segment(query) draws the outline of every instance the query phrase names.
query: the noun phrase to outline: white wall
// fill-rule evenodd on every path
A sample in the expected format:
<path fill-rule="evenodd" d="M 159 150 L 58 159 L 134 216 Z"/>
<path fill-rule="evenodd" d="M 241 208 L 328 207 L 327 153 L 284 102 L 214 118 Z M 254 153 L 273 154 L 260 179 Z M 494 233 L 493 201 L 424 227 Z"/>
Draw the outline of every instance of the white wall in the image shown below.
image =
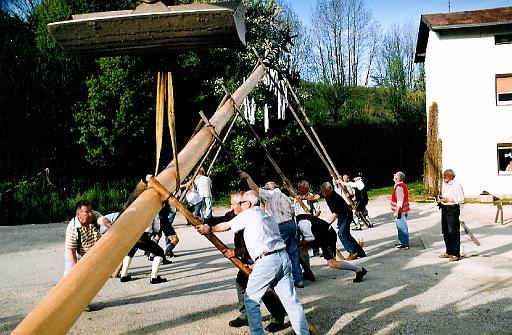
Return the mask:
<path fill-rule="evenodd" d="M 496 106 L 495 93 L 495 74 L 512 73 L 512 44 L 502 45 L 495 45 L 493 32 L 468 33 L 459 31 L 455 34 L 443 35 L 430 31 L 425 62 L 427 111 L 433 102 L 437 102 L 439 109 L 439 135 L 443 143 L 443 169 L 452 168 L 456 174 L 456 178 L 462 185 L 467 197 L 477 196 L 483 189 L 498 196 L 512 196 L 512 175 L 498 176 L 497 163 L 497 143 L 512 143 L 512 106 Z"/>

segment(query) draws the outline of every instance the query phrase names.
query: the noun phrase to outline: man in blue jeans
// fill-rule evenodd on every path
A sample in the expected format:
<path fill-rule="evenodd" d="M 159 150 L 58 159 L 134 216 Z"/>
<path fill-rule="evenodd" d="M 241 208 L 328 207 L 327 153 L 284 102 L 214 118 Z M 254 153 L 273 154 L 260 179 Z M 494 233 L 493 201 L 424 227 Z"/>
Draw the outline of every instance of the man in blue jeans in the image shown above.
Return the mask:
<path fill-rule="evenodd" d="M 359 258 L 366 257 L 366 253 L 351 234 L 350 227 L 353 217 L 352 209 L 342 196 L 336 192 L 331 183 L 325 182 L 320 186 L 321 197 L 325 198 L 328 206 L 332 214 L 326 221 L 329 224 L 333 224 L 337 219 L 338 223 L 338 236 L 345 249 L 349 254 L 346 260 L 353 260 Z M 308 199 L 319 199 L 319 195 L 309 196 Z"/>
<path fill-rule="evenodd" d="M 407 219 L 407 214 L 410 210 L 409 203 L 408 189 L 406 184 L 404 183 L 405 175 L 403 172 L 399 171 L 394 174 L 393 180 L 395 183 L 392 191 L 391 202 L 391 210 L 393 213 L 398 233 L 398 242 L 395 246 L 401 250 L 409 250 L 409 237 Z"/>
<path fill-rule="evenodd" d="M 300 264 L 299 252 L 297 242 L 297 227 L 293 218 L 294 212 L 293 206 L 289 198 L 278 188 L 274 182 L 267 182 L 264 188 L 259 188 L 249 175 L 242 171 L 239 173 L 241 179 L 245 179 L 250 189 L 256 192 L 260 198 L 265 202 L 265 211 L 274 218 L 278 225 L 281 236 L 286 245 L 286 249 L 292 265 L 292 270 L 295 286 L 300 288 L 304 288 L 303 276 Z"/>
<path fill-rule="evenodd" d="M 308 335 L 309 331 L 303 307 L 296 293 L 291 276 L 291 265 L 288 255 L 285 251 L 286 246 L 282 238 L 276 221 L 258 206 L 259 202 L 258 194 L 252 190 L 245 193 L 239 203 L 243 211 L 228 222 L 221 223 L 210 228 L 206 225 L 199 226 L 197 230 L 204 234 L 210 232 L 223 232 L 231 229 L 234 233 L 244 229 L 244 240 L 250 256 L 255 262 L 248 280 L 244 298 L 251 335 L 264 335 L 262 324 L 260 305 L 263 296 L 269 287 L 274 289 L 281 301 L 287 313 L 293 329 L 297 335 Z"/>

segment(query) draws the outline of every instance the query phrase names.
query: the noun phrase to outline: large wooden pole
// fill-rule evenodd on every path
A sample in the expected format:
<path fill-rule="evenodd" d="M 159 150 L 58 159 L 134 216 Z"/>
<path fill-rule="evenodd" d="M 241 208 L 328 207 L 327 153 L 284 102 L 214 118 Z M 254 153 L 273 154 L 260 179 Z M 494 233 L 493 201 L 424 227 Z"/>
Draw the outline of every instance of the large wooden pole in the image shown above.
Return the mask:
<path fill-rule="evenodd" d="M 148 189 L 143 192 L 120 216 L 107 234 L 100 239 L 94 246 L 72 269 L 66 276 L 61 279 L 15 329 L 12 334 L 31 334 L 46 335 L 66 334 L 80 315 L 102 287 L 115 269 L 162 207 L 163 198 L 155 189 Z M 213 140 L 211 132 L 203 127 L 183 149 L 178 156 L 179 168 L 183 175 L 187 175 L 199 161 L 205 153 Z M 243 100 L 256 85 L 264 73 L 264 67 L 260 65 L 254 70 L 246 81 L 233 93 L 232 98 L 236 104 L 242 104 Z M 213 115 L 210 121 L 218 134 L 234 115 L 233 101 L 229 100 Z M 175 162 L 173 161 L 155 178 L 168 189 L 175 189 L 176 177 L 176 171 Z"/>

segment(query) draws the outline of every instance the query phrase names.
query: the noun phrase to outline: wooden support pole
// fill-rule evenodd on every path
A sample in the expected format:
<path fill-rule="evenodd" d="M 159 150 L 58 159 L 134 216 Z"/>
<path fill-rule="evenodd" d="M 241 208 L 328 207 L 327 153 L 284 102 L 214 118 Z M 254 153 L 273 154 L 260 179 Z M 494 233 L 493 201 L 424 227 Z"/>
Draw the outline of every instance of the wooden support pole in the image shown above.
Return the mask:
<path fill-rule="evenodd" d="M 251 131 L 262 148 L 265 154 L 282 180 L 283 183 L 286 187 L 292 196 L 300 205 L 306 213 L 310 213 L 309 210 L 298 196 L 291 186 L 289 180 L 285 176 L 282 171 L 277 164 L 277 163 L 273 158 L 263 142 L 249 122 L 246 119 L 237 104 L 234 104 L 235 109 L 238 113 L 246 125 Z M 224 85 L 223 88 L 228 95 L 229 93 Z"/>
<path fill-rule="evenodd" d="M 167 104 L 168 124 L 171 140 L 173 154 L 173 158 L 177 163 L 178 150 L 177 146 L 176 133 L 175 121 L 174 102 L 173 88 L 172 75 L 170 71 L 167 74 Z M 176 166 L 176 187 L 175 191 L 177 192 L 180 187 L 180 181 L 181 181 L 179 169 L 179 162 L 174 166 Z"/>
<path fill-rule="evenodd" d="M 211 162 L 209 167 L 206 173 L 206 175 L 210 176 L 211 173 L 214 165 L 219 155 L 222 148 L 220 145 L 219 147 Z M 230 132 L 236 122 L 236 121 L 238 118 L 238 114 L 235 114 L 231 123 L 229 127 L 222 140 L 222 143 L 225 143 Z"/>
<path fill-rule="evenodd" d="M 147 189 L 124 211 L 109 231 L 80 260 L 65 277 L 60 280 L 14 330 L 11 334 L 27 334 L 50 335 L 66 334 L 85 308 L 92 300 L 108 279 L 112 273 L 160 210 L 162 206 L 162 196 L 153 189 Z M 264 68 L 259 65 L 248 78 L 231 96 L 232 101 L 227 101 L 213 116 L 209 121 L 219 133 L 234 114 L 234 105 L 242 103 L 244 99 L 257 84 L 264 73 Z M 180 171 L 187 175 L 200 160 L 214 139 L 209 130 L 202 128 L 178 155 Z M 175 189 L 176 162 L 174 160 L 155 178 L 168 189 Z"/>
<path fill-rule="evenodd" d="M 220 138 L 211 125 L 204 113 L 200 112 L 200 115 L 207 128 L 212 132 L 212 134 L 219 144 L 220 148 L 224 149 L 224 151 L 230 160 L 231 162 L 235 167 L 237 171 L 241 171 L 240 167 L 239 166 L 231 154 L 231 153 L 226 147 L 224 142 Z"/>
<path fill-rule="evenodd" d="M 183 215 L 194 227 L 202 225 L 202 224 L 186 207 L 167 190 L 152 176 L 148 176 L 147 180 L 150 185 Z M 217 249 L 223 253 L 229 248 L 213 233 L 209 233 L 204 235 Z M 241 262 L 241 261 L 238 257 L 228 258 L 247 278 L 251 273 L 251 269 Z M 311 335 L 316 335 L 318 334 L 314 326 L 308 323 L 308 327 Z M 273 289 L 269 288 L 267 290 L 271 295 L 273 299 L 279 300 L 279 298 Z"/>

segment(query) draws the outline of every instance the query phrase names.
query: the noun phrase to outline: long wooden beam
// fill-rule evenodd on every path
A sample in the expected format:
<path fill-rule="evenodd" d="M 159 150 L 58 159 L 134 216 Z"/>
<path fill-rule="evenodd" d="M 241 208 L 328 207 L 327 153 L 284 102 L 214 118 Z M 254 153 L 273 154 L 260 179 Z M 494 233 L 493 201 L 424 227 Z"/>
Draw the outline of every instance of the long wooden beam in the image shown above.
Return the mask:
<path fill-rule="evenodd" d="M 72 269 L 66 276 L 61 279 L 15 329 L 12 334 L 31 334 L 46 335 L 66 334 L 86 307 L 104 285 L 112 273 L 135 243 L 147 226 L 159 212 L 165 199 L 154 189 L 147 189 L 122 213 L 108 233 L 97 242 Z M 242 104 L 243 100 L 257 84 L 264 74 L 264 66 L 258 66 L 247 79 L 232 95 L 232 100 L 227 101 L 213 116 L 210 120 L 218 134 L 228 122 L 234 113 L 233 101 L 238 105 Z M 203 127 L 183 149 L 178 156 L 179 168 L 183 176 L 187 175 L 199 161 L 205 153 L 213 140 L 211 132 Z M 168 189 L 175 189 L 176 168 L 174 160 L 155 178 Z"/>

